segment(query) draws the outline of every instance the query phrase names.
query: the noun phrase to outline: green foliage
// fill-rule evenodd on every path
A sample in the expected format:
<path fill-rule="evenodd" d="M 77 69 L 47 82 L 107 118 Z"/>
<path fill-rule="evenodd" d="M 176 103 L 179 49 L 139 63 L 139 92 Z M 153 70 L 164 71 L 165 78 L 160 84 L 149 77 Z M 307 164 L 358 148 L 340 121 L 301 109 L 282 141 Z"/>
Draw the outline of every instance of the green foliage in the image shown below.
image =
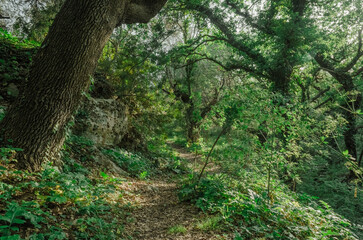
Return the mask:
<path fill-rule="evenodd" d="M 102 152 L 107 156 L 111 157 L 114 162 L 120 167 L 132 176 L 137 177 L 141 179 L 146 179 L 154 175 L 160 171 L 163 170 L 167 172 L 171 172 L 176 174 L 180 174 L 185 173 L 189 171 L 186 164 L 185 159 L 180 159 L 182 158 L 176 156 L 168 147 L 164 146 L 165 147 L 159 147 L 157 152 L 151 153 L 147 155 L 143 155 L 140 153 L 136 153 L 132 152 L 122 149 L 117 148 L 113 149 L 103 149 Z"/>
<path fill-rule="evenodd" d="M 65 162 L 64 169 L 66 171 L 77 172 L 87 174 L 89 171 L 76 161 L 74 160 L 76 159 L 81 162 L 86 164 L 94 161 L 94 155 L 95 149 L 94 145 L 92 141 L 84 137 L 72 134 L 67 137 L 64 146 L 63 144 L 63 149 L 62 153 L 64 162 Z"/>
<path fill-rule="evenodd" d="M 106 82 L 112 87 L 114 91 L 113 95 L 125 104 L 128 108 L 128 117 L 130 124 L 128 131 L 124 137 L 120 147 L 133 151 L 144 152 L 153 151 L 153 147 L 165 143 L 166 137 L 165 132 L 168 125 L 172 120 L 176 113 L 172 105 L 172 100 L 164 95 L 159 87 L 160 85 L 160 80 L 157 76 L 161 68 L 156 63 L 157 59 L 156 55 L 168 34 L 157 20 L 148 26 L 143 24 L 137 25 L 128 25 L 114 33 L 104 49 L 96 73 L 103 76 L 103 81 Z"/>
<path fill-rule="evenodd" d="M 196 228 L 203 231 L 215 231 L 219 229 L 220 229 L 223 224 L 223 219 L 221 216 L 217 215 L 218 216 L 209 216 L 204 219 L 203 219 L 197 223 Z"/>
<path fill-rule="evenodd" d="M 224 175 L 216 175 L 203 179 L 198 186 L 184 185 L 180 192 L 184 198 L 188 198 L 196 203 L 196 206 L 203 210 L 217 215 L 216 221 L 222 223 L 224 227 L 235 231 L 241 236 L 245 238 L 292 239 L 329 239 L 328 237 L 334 236 L 338 239 L 357 239 L 348 227 L 352 226 L 349 221 L 335 214 L 329 206 L 323 201 L 317 202 L 303 194 L 304 202 L 299 202 L 299 195 L 295 195 L 287 189 L 280 187 L 274 190 L 273 197 L 267 195 L 266 190 L 253 183 L 241 182 Z M 263 179 L 260 184 L 267 179 Z"/>
<path fill-rule="evenodd" d="M 170 228 L 169 228 L 168 232 L 171 234 L 184 234 L 188 231 L 187 230 L 184 226 L 180 225 L 175 225 L 177 226 L 174 226 Z"/>
<path fill-rule="evenodd" d="M 35 47 L 39 47 L 40 45 L 38 42 L 26 40 L 27 39 L 20 39 L 5 30 L 1 28 L 0 29 L 0 38 L 2 42 L 2 44 L 6 43 L 12 46 L 17 49 L 31 49 Z"/>
<path fill-rule="evenodd" d="M 113 161 L 117 163 L 120 167 L 129 173 L 134 176 L 140 177 L 142 179 L 146 178 L 149 175 L 153 173 L 154 169 L 153 164 L 149 161 L 151 160 L 147 159 L 141 155 L 124 150 L 120 149 L 106 149 L 102 151 L 107 155 L 113 158 Z"/>
<path fill-rule="evenodd" d="M 93 142 L 90 140 L 84 137 L 75 135 L 71 135 L 67 138 L 66 143 L 64 147 L 66 151 L 67 150 L 67 146 L 70 147 L 73 152 L 79 153 L 83 150 L 81 149 L 86 149 L 91 147 L 93 146 Z"/>
<path fill-rule="evenodd" d="M 328 157 L 335 159 L 334 163 L 329 163 L 330 159 L 327 157 L 321 156 L 316 156 L 313 162 L 306 166 L 308 174 L 302 175 L 302 181 L 298 186 L 299 192 L 304 192 L 314 196 L 318 196 L 326 202 L 338 213 L 344 216 L 357 224 L 362 225 L 361 210 L 363 208 L 363 204 L 361 200 L 362 196 L 362 190 L 359 184 L 343 182 L 342 177 L 346 176 L 348 172 L 344 165 L 344 158 L 336 153 Z"/>
<path fill-rule="evenodd" d="M 79 172 L 60 172 L 56 167 L 46 166 L 43 171 L 36 173 L 16 170 L 10 162 L 4 158 L 16 150 L 2 148 L 3 158 L 0 163 L 0 207 L 5 210 L 0 213 L 0 234 L 5 239 L 38 239 L 67 239 L 71 238 L 84 239 L 119 239 L 122 233 L 123 228 L 118 219 L 122 219 L 124 214 L 122 210 L 122 193 L 117 186 L 121 182 L 105 174 L 100 178 L 89 178 Z"/>
<path fill-rule="evenodd" d="M 28 73 L 29 66 L 36 49 L 39 45 L 37 43 L 25 40 L 21 40 L 4 30 L 0 28 L 0 79 L 1 85 L 0 90 L 0 94 L 3 98 L 16 97 L 18 93 L 18 90 L 13 90 L 9 89 L 9 84 L 15 84 L 15 86 L 19 87 L 19 85 L 24 83 Z"/>

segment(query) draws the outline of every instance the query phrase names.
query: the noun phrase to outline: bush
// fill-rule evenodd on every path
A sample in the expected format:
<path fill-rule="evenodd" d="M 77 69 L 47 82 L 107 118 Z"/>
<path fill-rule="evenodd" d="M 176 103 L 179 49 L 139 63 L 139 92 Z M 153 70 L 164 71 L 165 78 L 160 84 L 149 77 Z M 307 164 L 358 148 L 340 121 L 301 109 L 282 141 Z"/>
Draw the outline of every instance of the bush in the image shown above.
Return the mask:
<path fill-rule="evenodd" d="M 125 150 L 119 149 L 105 149 L 104 148 L 103 153 L 111 157 L 112 157 L 113 161 L 117 163 L 121 168 L 129 173 L 134 176 L 137 176 L 141 178 L 145 178 L 150 175 L 154 171 L 153 166 L 149 160 L 138 154 L 129 152 Z"/>
<path fill-rule="evenodd" d="M 220 216 L 224 227 L 235 231 L 240 237 L 251 239 L 261 238 L 274 239 L 328 239 L 331 237 L 338 239 L 358 239 L 350 229 L 351 225 L 349 221 L 338 215 L 333 212 L 329 205 L 322 201 L 317 202 L 314 198 L 304 195 L 300 196 L 290 191 L 285 187 L 280 189 L 276 188 L 272 195 L 268 196 L 265 191 L 255 187 L 246 185 L 242 186 L 240 181 L 232 179 L 222 175 L 215 175 L 202 179 L 199 184 L 186 183 L 181 189 L 179 193 L 181 198 L 191 200 L 202 210 Z"/>
<path fill-rule="evenodd" d="M 44 166 L 44 170 L 36 173 L 16 170 L 8 157 L 15 150 L 1 149 L 3 158 L 0 162 L 0 210 L 0 239 L 68 239 L 72 238 L 83 239 L 119 239 L 122 233 L 122 226 L 118 222 L 123 218 L 122 203 L 122 193 L 117 185 L 121 181 L 109 177 L 93 178 L 86 177 L 82 172 L 61 172 L 55 167 L 48 165 Z"/>

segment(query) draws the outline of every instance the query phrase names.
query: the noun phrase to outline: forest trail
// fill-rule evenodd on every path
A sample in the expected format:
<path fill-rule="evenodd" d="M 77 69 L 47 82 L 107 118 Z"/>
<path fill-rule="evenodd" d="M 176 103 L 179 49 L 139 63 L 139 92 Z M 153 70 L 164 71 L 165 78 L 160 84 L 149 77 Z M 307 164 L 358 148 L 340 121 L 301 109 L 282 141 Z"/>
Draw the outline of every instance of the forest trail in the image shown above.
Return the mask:
<path fill-rule="evenodd" d="M 170 178 L 158 178 L 150 180 L 134 180 L 127 183 L 128 191 L 132 193 L 134 197 L 133 202 L 136 202 L 136 206 L 125 224 L 125 231 L 133 237 L 133 239 L 148 240 L 201 240 L 226 239 L 213 233 L 206 233 L 196 228 L 196 224 L 206 216 L 191 203 L 179 202 L 177 194 L 177 180 Z M 176 145 L 172 145 L 173 149 L 178 152 L 179 156 L 187 160 L 190 164 L 194 164 L 195 159 L 195 154 L 189 152 L 185 149 Z M 184 229 L 184 232 L 172 233 L 170 229 L 178 227 Z"/>

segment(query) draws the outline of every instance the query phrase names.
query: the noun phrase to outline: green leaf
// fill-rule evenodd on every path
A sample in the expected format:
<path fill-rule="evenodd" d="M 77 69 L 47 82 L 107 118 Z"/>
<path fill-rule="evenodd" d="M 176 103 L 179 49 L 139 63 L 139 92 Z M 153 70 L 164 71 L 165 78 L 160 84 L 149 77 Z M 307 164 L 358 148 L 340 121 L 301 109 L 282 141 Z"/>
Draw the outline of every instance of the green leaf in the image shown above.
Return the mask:
<path fill-rule="evenodd" d="M 0 216 L 0 220 L 10 222 L 11 220 L 12 219 L 6 216 Z"/>
<path fill-rule="evenodd" d="M 16 234 L 17 235 L 8 236 L 0 237 L 0 240 L 21 240 L 20 235 Z"/>
<path fill-rule="evenodd" d="M 338 232 L 334 232 L 330 230 L 326 231 L 328 232 L 323 233 L 323 236 L 330 236 L 335 235 L 339 235 L 339 233 Z"/>
<path fill-rule="evenodd" d="M 105 179 L 108 179 L 109 177 L 107 174 L 101 171 L 100 174 L 101 177 Z"/>
<path fill-rule="evenodd" d="M 27 221 L 20 219 L 13 219 L 13 221 L 12 222 L 16 224 L 23 224 Z"/>
<path fill-rule="evenodd" d="M 349 155 L 349 151 L 347 150 L 346 150 L 341 153 L 345 156 L 348 156 Z"/>
<path fill-rule="evenodd" d="M 19 231 L 19 228 L 14 226 L 13 226 L 9 228 L 13 231 Z"/>
<path fill-rule="evenodd" d="M 341 221 L 340 224 L 345 227 L 349 227 L 352 225 L 348 222 Z"/>

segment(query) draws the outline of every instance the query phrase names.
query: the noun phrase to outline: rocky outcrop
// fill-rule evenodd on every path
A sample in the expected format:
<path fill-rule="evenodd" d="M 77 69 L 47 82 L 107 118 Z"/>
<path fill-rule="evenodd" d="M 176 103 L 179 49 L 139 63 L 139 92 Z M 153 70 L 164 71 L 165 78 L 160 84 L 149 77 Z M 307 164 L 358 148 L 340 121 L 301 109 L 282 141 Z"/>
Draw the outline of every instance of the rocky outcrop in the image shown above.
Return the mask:
<path fill-rule="evenodd" d="M 126 133 L 128 124 L 127 107 L 119 101 L 114 99 L 95 99 L 90 97 L 85 99 L 79 109 L 78 113 L 75 118 L 75 126 L 73 131 L 73 134 L 84 137 L 92 141 L 95 146 L 114 146 L 119 144 Z"/>

